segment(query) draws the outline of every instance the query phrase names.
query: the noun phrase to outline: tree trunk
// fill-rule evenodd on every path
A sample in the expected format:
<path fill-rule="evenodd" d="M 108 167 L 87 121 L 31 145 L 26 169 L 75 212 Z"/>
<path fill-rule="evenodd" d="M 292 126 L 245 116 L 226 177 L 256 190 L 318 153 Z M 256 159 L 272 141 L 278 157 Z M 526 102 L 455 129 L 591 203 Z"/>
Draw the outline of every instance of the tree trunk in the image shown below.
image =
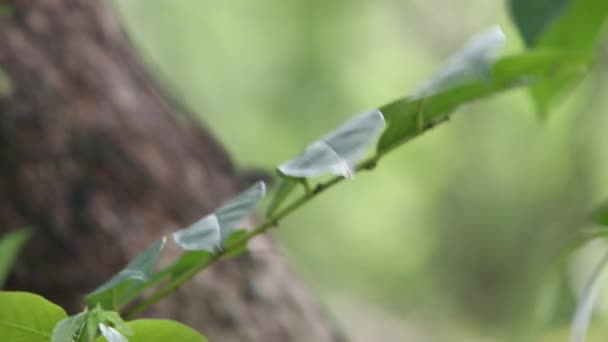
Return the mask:
<path fill-rule="evenodd" d="M 107 279 L 147 245 L 162 235 L 189 224 L 215 208 L 245 186 L 222 148 L 193 120 L 158 91 L 130 46 L 106 0 L 14 0 L 6 2 L 10 11 L 0 17 L 0 67 L 10 78 L 12 89 L 0 99 L 0 232 L 25 226 L 34 226 L 36 234 L 18 264 L 9 284 L 10 288 L 37 292 L 62 305 L 72 312 L 82 309 L 82 296 Z M 224 261 L 202 273 L 148 314 L 177 319 L 202 331 L 213 341 L 334 341 L 339 339 L 329 322 L 277 253 L 253 253 L 233 260 Z M 267 251 L 274 249 L 266 237 L 254 242 Z"/>

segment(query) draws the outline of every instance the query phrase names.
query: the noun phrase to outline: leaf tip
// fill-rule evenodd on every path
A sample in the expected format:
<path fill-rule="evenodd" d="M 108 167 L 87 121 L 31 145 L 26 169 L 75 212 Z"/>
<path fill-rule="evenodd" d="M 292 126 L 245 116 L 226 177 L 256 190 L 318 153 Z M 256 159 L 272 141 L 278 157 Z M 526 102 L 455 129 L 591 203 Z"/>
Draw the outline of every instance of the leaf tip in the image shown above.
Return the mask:
<path fill-rule="evenodd" d="M 266 183 L 263 181 L 258 181 L 255 185 L 256 189 L 258 189 L 260 194 L 260 198 L 264 198 L 266 196 L 267 188 Z"/>
<path fill-rule="evenodd" d="M 384 115 L 380 109 L 376 109 L 372 111 L 372 114 L 378 117 L 382 123 L 382 125 L 385 125 L 386 123 L 386 119 Z"/>

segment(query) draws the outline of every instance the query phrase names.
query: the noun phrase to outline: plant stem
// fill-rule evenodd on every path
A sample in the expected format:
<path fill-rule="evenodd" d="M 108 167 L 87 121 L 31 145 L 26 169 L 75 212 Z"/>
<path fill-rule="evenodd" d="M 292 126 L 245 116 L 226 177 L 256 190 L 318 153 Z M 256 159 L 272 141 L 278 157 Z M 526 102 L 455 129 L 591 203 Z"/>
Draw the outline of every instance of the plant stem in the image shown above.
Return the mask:
<path fill-rule="evenodd" d="M 278 212 L 250 231 L 240 239 L 234 241 L 228 245 L 219 253 L 208 259 L 203 260 L 189 269 L 189 271 L 182 274 L 174 279 L 168 284 L 146 299 L 137 304 L 128 310 L 124 316 L 127 320 L 133 319 L 148 308 L 169 295 L 184 283 L 189 280 L 205 268 L 216 262 L 224 255 L 229 253 L 246 244 L 253 238 L 264 233 L 269 229 L 278 225 L 280 221 L 328 189 L 343 181 L 344 177 L 338 176 L 332 178 L 325 182 L 319 184 L 310 191 L 306 191 L 305 193 L 283 209 Z M 379 155 L 375 155 L 358 164 L 356 168 L 357 171 L 368 170 L 372 170 L 376 165 L 379 159 Z"/>
<path fill-rule="evenodd" d="M 151 306 L 155 304 L 162 299 L 166 297 L 173 292 L 184 283 L 189 280 L 202 270 L 216 261 L 219 260 L 223 253 L 214 255 L 211 259 L 205 259 L 191 268 L 188 272 L 185 272 L 171 281 L 168 285 L 164 287 L 154 294 L 131 308 L 127 312 L 124 316 L 127 320 L 131 320 Z"/>

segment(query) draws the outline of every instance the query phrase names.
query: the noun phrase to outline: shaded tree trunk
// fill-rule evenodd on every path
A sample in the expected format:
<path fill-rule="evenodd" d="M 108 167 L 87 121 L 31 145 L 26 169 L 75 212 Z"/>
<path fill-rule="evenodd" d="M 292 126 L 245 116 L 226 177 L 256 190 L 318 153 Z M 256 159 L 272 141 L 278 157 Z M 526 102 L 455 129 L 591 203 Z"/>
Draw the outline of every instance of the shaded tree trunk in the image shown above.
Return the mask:
<path fill-rule="evenodd" d="M 16 0 L 5 2 L 11 9 L 0 18 L 0 66 L 10 78 L 12 90 L 0 98 L 0 232 L 28 225 L 35 227 L 37 235 L 28 246 L 8 286 L 40 293 L 74 312 L 82 308 L 82 296 L 108 278 L 148 244 L 162 235 L 191 223 L 216 207 L 245 186 L 222 148 L 190 117 L 181 112 L 154 86 L 125 37 L 107 2 L 99 0 Z M 234 260 L 224 261 L 199 275 L 177 293 L 160 303 L 150 315 L 174 318 L 201 330 L 213 341 L 332 341 L 338 339 L 326 318 L 277 253 L 254 253 Z M 266 238 L 255 241 L 266 250 L 274 248 Z"/>

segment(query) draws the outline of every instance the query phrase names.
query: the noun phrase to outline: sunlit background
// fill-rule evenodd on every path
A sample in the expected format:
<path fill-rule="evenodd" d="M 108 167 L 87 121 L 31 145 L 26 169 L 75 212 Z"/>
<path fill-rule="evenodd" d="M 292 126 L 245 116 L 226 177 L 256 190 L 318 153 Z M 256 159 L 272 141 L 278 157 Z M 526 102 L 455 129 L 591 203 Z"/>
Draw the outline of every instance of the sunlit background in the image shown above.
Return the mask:
<path fill-rule="evenodd" d="M 600 244 L 591 245 L 575 258 L 566 259 L 569 245 L 585 227 L 585 213 L 602 198 L 608 197 L 608 129 L 606 66 L 606 48 L 596 67 L 583 84 L 545 121 L 539 119 L 525 91 L 514 91 L 461 109 L 449 122 L 395 151 L 372 173 L 360 174 L 285 220 L 276 235 L 296 269 L 353 341 L 468 341 L 523 340 L 566 341 L 576 293 L 606 248 Z M 207 0 L 115 0 L 130 34 L 151 67 L 179 101 L 193 110 L 224 144 L 240 168 L 272 169 L 348 118 L 408 94 L 432 74 L 441 62 L 473 34 L 500 23 L 508 38 L 507 53 L 523 49 L 504 2 L 481 0 L 338 1 L 302 0 L 213 1 Z M 598 338 L 608 327 L 608 301 L 597 312 L 593 332 Z"/>

